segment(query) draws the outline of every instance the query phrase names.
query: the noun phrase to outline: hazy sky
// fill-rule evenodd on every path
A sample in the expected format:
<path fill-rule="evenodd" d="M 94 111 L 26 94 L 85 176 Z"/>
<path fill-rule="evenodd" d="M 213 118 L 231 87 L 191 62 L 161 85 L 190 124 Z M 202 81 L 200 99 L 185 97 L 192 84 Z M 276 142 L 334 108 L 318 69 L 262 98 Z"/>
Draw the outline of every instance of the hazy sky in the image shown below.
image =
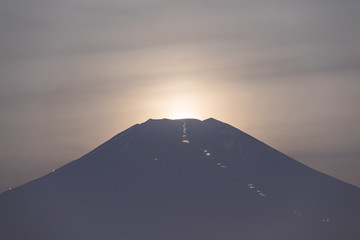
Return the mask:
<path fill-rule="evenodd" d="M 149 118 L 163 118 L 190 117 L 202 119 L 213 117 L 237 127 L 305 164 L 358 186 L 360 185 L 360 1 L 356 0 L 260 0 L 256 1 L 226 0 L 101 0 L 0 0 L 0 191 L 38 177 L 83 155 L 114 135 L 136 123 L 144 122 Z"/>

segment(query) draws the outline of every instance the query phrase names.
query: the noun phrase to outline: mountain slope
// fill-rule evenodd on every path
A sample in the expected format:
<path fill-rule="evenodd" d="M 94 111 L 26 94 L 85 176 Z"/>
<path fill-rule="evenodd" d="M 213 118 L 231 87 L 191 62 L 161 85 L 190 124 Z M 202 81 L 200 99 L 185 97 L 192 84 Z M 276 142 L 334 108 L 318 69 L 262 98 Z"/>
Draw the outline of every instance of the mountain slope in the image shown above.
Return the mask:
<path fill-rule="evenodd" d="M 203 239 L 216 240 L 245 239 L 252 240 L 261 239 L 296 240 L 347 239 L 360 240 L 359 222 L 360 210 L 360 189 L 342 182 L 305 166 L 235 128 L 214 119 L 202 121 L 190 119 L 182 120 L 164 120 L 149 120 L 142 124 L 138 124 L 119 134 L 88 154 L 41 178 L 0 195 L 0 239 L 32 239 L 36 240 L 55 239 L 137 239 L 173 239 L 196 240 Z"/>

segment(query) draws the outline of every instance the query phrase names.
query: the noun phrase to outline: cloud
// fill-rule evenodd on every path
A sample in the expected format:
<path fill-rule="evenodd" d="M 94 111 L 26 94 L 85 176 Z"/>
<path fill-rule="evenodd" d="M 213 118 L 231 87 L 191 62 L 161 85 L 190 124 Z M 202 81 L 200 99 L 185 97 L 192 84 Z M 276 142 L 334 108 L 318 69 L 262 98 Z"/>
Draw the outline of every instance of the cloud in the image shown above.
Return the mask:
<path fill-rule="evenodd" d="M 272 1 L 196 0 L 172 1 L 166 0 L 105 0 L 100 2 L 92 0 L 4 0 L 0 9 L 0 78 L 0 106 L 2 114 L 0 126 L 2 134 L 0 141 L 6 145 L 0 169 L 6 169 L 5 162 L 14 161 L 20 164 L 21 160 L 47 146 L 60 155 L 70 147 L 66 143 L 69 137 L 77 140 L 68 156 L 77 156 L 119 131 L 152 114 L 150 109 L 158 109 L 157 104 L 176 87 L 186 86 L 191 96 L 199 95 L 198 103 L 212 116 L 235 125 L 286 151 L 295 152 L 300 158 L 313 151 L 311 145 L 317 143 L 325 157 L 335 145 L 338 152 L 351 152 L 358 147 L 360 133 L 356 130 L 360 115 L 357 105 L 359 101 L 360 33 L 358 25 L 359 19 L 360 2 L 355 0 L 335 1 L 293 1 L 276 0 Z M 296 141 L 297 136 L 308 140 L 315 132 L 318 140 L 311 139 L 303 148 L 295 149 L 286 143 Z M 40 161 L 57 161 L 49 154 L 43 154 Z M 19 152 L 16 144 L 29 143 L 29 147 Z M 35 153 L 27 161 L 36 161 Z M 350 159 L 360 156 L 355 152 Z M 84 137 L 89 141 L 79 143 Z M 47 139 L 54 139 L 50 146 Z M 175 98 L 182 99 L 178 92 Z M 327 146 L 328 139 L 334 139 Z M 8 177 L 2 181 L 10 181 Z"/>

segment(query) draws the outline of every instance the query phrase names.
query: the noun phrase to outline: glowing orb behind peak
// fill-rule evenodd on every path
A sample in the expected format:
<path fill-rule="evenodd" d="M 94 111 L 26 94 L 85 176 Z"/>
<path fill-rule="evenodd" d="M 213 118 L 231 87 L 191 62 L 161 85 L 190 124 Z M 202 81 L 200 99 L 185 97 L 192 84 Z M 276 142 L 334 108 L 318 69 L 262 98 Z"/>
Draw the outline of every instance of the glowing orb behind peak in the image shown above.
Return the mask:
<path fill-rule="evenodd" d="M 172 114 L 171 114 L 170 118 L 173 119 L 183 119 L 190 118 L 194 118 L 197 116 L 193 116 L 195 115 L 190 113 L 191 112 L 187 112 L 183 111 L 185 112 L 178 111 L 180 112 L 175 112 Z"/>

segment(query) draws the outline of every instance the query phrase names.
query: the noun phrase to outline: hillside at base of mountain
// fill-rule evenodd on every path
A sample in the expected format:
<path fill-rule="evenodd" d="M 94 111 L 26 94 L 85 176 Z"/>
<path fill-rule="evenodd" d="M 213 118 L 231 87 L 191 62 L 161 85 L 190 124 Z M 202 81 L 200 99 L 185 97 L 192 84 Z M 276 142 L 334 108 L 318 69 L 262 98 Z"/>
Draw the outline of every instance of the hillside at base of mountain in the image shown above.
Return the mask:
<path fill-rule="evenodd" d="M 312 169 L 283 154 L 232 126 L 213 119 L 151 120 L 135 125 L 124 131 L 84 156 L 40 178 L 0 195 L 0 240 L 100 240 L 203 240 L 258 240 L 262 239 L 293 240 L 360 240 L 360 189 Z"/>

